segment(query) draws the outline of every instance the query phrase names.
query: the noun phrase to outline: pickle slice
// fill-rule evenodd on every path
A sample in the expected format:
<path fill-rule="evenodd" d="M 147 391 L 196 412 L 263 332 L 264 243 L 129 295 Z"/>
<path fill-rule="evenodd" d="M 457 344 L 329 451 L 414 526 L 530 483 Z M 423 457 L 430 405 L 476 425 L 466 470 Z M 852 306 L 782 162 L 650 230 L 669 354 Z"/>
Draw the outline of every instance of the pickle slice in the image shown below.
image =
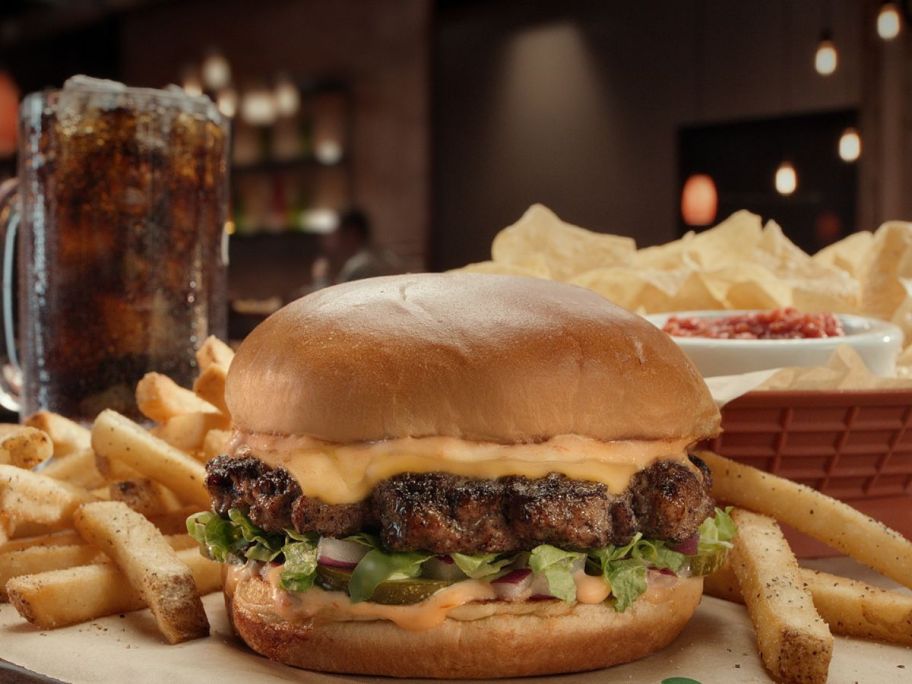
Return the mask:
<path fill-rule="evenodd" d="M 451 581 L 422 578 L 412 578 L 400 580 L 391 580 L 383 582 L 377 586 L 370 600 L 375 603 L 389 605 L 406 605 L 420 602 L 427 598 L 437 591 L 451 585 Z M 351 575 L 350 571 L 318 565 L 317 572 L 317 584 L 324 589 L 335 591 L 347 591 Z"/>

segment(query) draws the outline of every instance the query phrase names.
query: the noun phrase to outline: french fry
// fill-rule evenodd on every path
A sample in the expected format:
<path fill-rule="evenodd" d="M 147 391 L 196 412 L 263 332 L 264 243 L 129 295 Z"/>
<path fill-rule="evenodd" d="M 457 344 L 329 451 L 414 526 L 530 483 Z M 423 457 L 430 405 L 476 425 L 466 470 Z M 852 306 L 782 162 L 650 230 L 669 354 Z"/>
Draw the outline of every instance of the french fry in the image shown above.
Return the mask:
<path fill-rule="evenodd" d="M 230 415 L 225 399 L 225 387 L 227 368 L 217 364 L 213 364 L 201 371 L 194 383 L 193 390 L 196 394 L 210 404 L 214 406 L 224 415 Z"/>
<path fill-rule="evenodd" d="M 816 612 L 810 592 L 802 585 L 797 562 L 776 522 L 770 518 L 737 508 L 731 513 L 738 529 L 730 560 L 756 632 L 761 658 L 777 682 L 825 683 L 827 679 L 833 644 L 832 636 L 826 624 Z"/>
<path fill-rule="evenodd" d="M 84 544 L 77 545 L 49 546 L 34 546 L 22 549 L 0 553 L 0 601 L 7 601 L 7 596 L 5 590 L 6 583 L 14 577 L 61 569 L 100 562 L 106 558 L 96 547 Z"/>
<path fill-rule="evenodd" d="M 74 515 L 74 526 L 86 540 L 103 550 L 121 570 L 131 585 L 150 607 L 161 632 L 171 644 L 209 635 L 209 625 L 191 571 L 180 559 L 153 524 L 121 502 L 97 502 L 81 506 Z M 8 586 L 8 592 L 13 596 L 13 589 Z"/>
<path fill-rule="evenodd" d="M 72 453 L 88 449 L 90 445 L 90 431 L 81 425 L 61 415 L 47 411 L 40 411 L 24 419 L 24 425 L 39 429 L 48 434 L 53 444 L 55 459 Z"/>
<path fill-rule="evenodd" d="M 123 573 L 112 563 L 88 565 L 18 577 L 9 580 L 6 588 L 11 602 L 23 618 L 44 630 L 84 622 L 108 615 L 128 612 L 146 607 L 142 597 L 129 583 Z M 176 552 L 177 559 L 189 568 L 199 596 L 221 589 L 221 569 L 219 564 L 202 556 L 197 547 Z"/>
<path fill-rule="evenodd" d="M 136 399 L 139 410 L 147 417 L 157 422 L 162 423 L 177 415 L 196 412 L 210 412 L 215 413 L 217 409 L 191 391 L 178 385 L 170 378 L 164 375 L 152 372 L 145 375 L 136 386 Z"/>
<path fill-rule="evenodd" d="M 5 553 L 40 546 L 62 546 L 83 544 L 84 540 L 73 530 L 63 530 L 60 531 L 41 535 L 10 540 L 0 545 L 0 553 Z"/>
<path fill-rule="evenodd" d="M 10 465 L 0 465 L 0 509 L 8 516 L 8 520 L 15 526 L 22 522 L 33 522 L 53 526 L 63 526 L 69 522 L 75 509 L 81 504 L 92 501 L 93 497 L 86 490 L 44 475 Z"/>
<path fill-rule="evenodd" d="M 713 474 L 713 495 L 717 500 L 771 516 L 875 569 L 882 574 L 908 587 L 912 587 L 912 542 L 893 530 L 844 503 L 826 496 L 808 487 L 730 460 L 711 452 L 704 451 L 698 454 L 711 469 Z"/>
<path fill-rule="evenodd" d="M 230 347 L 215 336 L 210 336 L 203 343 L 196 353 L 196 358 L 199 367 L 203 373 L 210 367 L 214 365 L 220 366 L 227 371 L 234 356 L 234 352 Z"/>
<path fill-rule="evenodd" d="M 206 435 L 203 442 L 202 449 L 203 459 L 207 462 L 218 455 L 226 453 L 231 434 L 228 430 L 210 430 Z"/>
<path fill-rule="evenodd" d="M 66 455 L 54 458 L 46 467 L 42 469 L 41 474 L 88 489 L 94 489 L 104 484 L 104 477 L 97 467 L 95 455 L 88 445 L 87 447 L 78 451 L 70 452 Z"/>
<path fill-rule="evenodd" d="M 206 435 L 211 430 L 221 430 L 228 427 L 230 421 L 225 415 L 218 413 L 195 412 L 174 416 L 152 430 L 155 435 L 175 447 L 185 452 L 194 452 L 202 449 Z"/>
<path fill-rule="evenodd" d="M 162 440 L 155 437 L 134 422 L 112 410 L 105 410 L 96 419 L 92 432 L 92 444 L 96 454 L 127 465 L 151 479 L 162 483 L 178 495 L 185 502 L 198 504 L 208 508 L 209 496 L 204 484 L 206 475 L 204 466 L 191 457 Z"/>
<path fill-rule="evenodd" d="M 130 508 L 147 517 L 167 513 L 182 508 L 175 494 L 159 483 L 148 479 L 138 479 L 115 482 L 109 485 L 109 499 L 113 501 L 121 501 L 127 504 Z"/>
<path fill-rule="evenodd" d="M 16 425 L 0 424 L 0 463 L 10 464 L 21 468 L 32 469 L 51 458 L 54 452 L 54 447 L 50 437 L 42 431 L 31 427 Z"/>
<path fill-rule="evenodd" d="M 89 564 L 106 563 L 111 561 L 98 548 L 86 543 L 77 533 L 68 533 L 75 538 L 66 543 L 33 544 L 16 549 L 0 550 L 0 601 L 6 601 L 5 584 L 14 577 L 34 574 Z M 176 551 L 199 548 L 197 542 L 187 534 L 165 536 L 168 544 Z M 68 534 L 49 535 L 56 536 L 58 542 L 68 539 Z"/>
<path fill-rule="evenodd" d="M 187 529 L 186 521 L 189 516 L 203 509 L 199 506 L 188 506 L 175 511 L 158 515 L 153 515 L 149 516 L 149 520 L 165 535 L 173 535 L 186 533 Z"/>
<path fill-rule="evenodd" d="M 912 647 L 912 596 L 871 586 L 865 583 L 802 567 L 799 572 L 802 583 L 810 590 L 816 609 L 834 634 L 894 643 Z M 739 603 L 744 603 L 731 563 L 727 563 L 714 573 L 704 578 L 704 592 L 708 595 Z"/>
<path fill-rule="evenodd" d="M 94 452 L 95 465 L 97 469 L 106 481 L 113 481 L 142 478 L 143 476 L 139 471 L 115 459 L 113 460 L 108 458 L 102 454 Z"/>

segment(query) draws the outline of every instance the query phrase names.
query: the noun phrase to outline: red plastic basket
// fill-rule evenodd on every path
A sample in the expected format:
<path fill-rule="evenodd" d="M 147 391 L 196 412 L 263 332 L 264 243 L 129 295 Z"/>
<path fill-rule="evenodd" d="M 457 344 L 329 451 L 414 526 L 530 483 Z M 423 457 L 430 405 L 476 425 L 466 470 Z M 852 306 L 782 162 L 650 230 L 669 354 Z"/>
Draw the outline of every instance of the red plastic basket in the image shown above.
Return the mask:
<path fill-rule="evenodd" d="M 722 411 L 723 433 L 710 444 L 713 450 L 732 459 L 805 484 L 851 504 L 912 538 L 912 390 L 878 390 L 873 391 L 792 391 L 749 393 L 727 404 Z M 822 545 L 791 535 L 800 555 L 825 555 L 832 552 Z"/>

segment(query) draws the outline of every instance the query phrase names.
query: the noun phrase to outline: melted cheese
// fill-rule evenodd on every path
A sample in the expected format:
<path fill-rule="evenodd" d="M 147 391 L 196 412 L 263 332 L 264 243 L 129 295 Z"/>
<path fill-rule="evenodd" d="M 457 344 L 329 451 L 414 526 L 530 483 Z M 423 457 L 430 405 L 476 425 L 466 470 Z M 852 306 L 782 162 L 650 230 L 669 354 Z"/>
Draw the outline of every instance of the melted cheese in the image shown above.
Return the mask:
<path fill-rule="evenodd" d="M 354 503 L 366 499 L 378 483 L 402 473 L 442 472 L 476 478 L 491 479 L 511 475 L 540 478 L 557 472 L 573 479 L 603 483 L 615 495 L 627 488 L 632 475 L 659 459 L 675 459 L 687 463 L 685 450 L 690 440 L 664 441 L 626 441 L 604 442 L 576 435 L 560 435 L 541 443 L 508 445 L 483 442 L 473 442 L 451 437 L 407 438 L 349 445 L 339 445 L 303 437 L 285 437 L 248 433 L 236 433 L 231 451 L 247 446 L 259 458 L 271 466 L 285 468 L 299 484 L 304 495 L 332 504 Z"/>

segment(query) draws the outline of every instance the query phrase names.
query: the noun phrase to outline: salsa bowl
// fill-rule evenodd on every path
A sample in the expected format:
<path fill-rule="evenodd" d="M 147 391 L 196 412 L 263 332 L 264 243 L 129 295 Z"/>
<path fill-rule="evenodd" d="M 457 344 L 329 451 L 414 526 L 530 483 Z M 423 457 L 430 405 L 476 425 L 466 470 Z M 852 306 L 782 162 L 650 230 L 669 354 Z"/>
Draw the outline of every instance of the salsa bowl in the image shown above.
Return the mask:
<path fill-rule="evenodd" d="M 693 362 L 704 377 L 731 375 L 783 367 L 805 367 L 824 366 L 835 349 L 842 345 L 848 345 L 858 353 L 873 374 L 888 376 L 895 374 L 895 364 L 903 342 L 903 334 L 896 325 L 877 319 L 845 314 L 836 314 L 845 334 L 841 336 L 791 339 L 725 339 L 701 337 L 671 337 Z M 670 317 L 708 319 L 759 313 L 754 311 L 710 310 L 675 312 L 647 315 L 646 319 L 662 329 Z"/>

